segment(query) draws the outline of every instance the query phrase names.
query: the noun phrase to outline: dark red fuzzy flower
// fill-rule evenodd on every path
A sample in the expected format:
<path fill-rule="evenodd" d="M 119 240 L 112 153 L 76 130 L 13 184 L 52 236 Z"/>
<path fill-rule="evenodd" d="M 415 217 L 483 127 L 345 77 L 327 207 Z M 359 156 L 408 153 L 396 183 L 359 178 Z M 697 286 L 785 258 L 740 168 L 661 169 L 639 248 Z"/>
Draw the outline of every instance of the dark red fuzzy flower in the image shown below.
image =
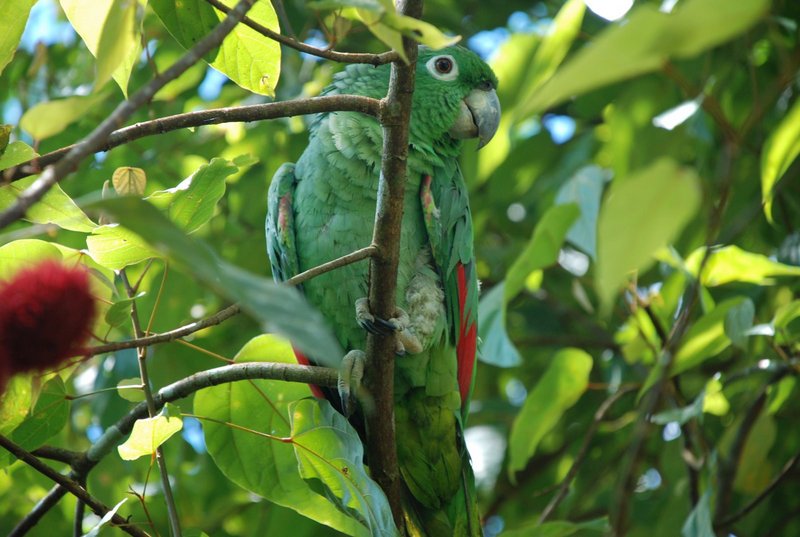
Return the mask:
<path fill-rule="evenodd" d="M 12 279 L 0 283 L 0 385 L 13 374 L 34 370 L 42 371 L 52 369 L 68 358 L 81 353 L 88 338 L 95 314 L 95 300 L 90 291 L 89 274 L 83 267 L 69 268 L 54 260 L 46 260 L 18 272 Z"/>

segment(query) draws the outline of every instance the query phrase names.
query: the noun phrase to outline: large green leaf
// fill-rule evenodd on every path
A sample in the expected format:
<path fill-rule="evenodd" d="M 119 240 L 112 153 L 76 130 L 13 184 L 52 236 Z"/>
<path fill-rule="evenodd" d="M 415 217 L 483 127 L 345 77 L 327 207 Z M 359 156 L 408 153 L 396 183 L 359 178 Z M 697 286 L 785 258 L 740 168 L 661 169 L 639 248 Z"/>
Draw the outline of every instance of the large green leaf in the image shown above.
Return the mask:
<path fill-rule="evenodd" d="M 35 150 L 22 141 L 15 141 L 7 145 L 0 155 L 0 171 L 17 165 L 32 159 L 38 156 Z"/>
<path fill-rule="evenodd" d="M 623 23 L 611 26 L 602 32 L 571 59 L 527 102 L 526 113 L 533 113 L 553 106 L 573 96 L 583 94 L 600 87 L 658 69 L 670 58 L 689 58 L 729 40 L 747 30 L 767 13 L 770 4 L 769 0 L 742 0 L 735 2 L 727 0 L 684 0 L 678 4 L 672 13 L 661 12 L 656 4 L 644 4 L 635 8 Z"/>
<path fill-rule="evenodd" d="M 203 165 L 189 177 L 173 188 L 167 190 L 155 192 L 147 198 L 157 206 L 167 208 L 170 219 L 187 233 L 191 233 L 210 220 L 214 213 L 217 203 L 225 193 L 225 178 L 237 171 L 238 167 L 228 160 L 220 158 L 213 158 L 209 164 Z"/>
<path fill-rule="evenodd" d="M 711 500 L 711 489 L 707 489 L 704 493 L 695 507 L 687 518 L 681 532 L 682 537 L 715 537 L 712 522 L 712 515 L 710 502 Z"/>
<path fill-rule="evenodd" d="M 101 211 L 145 241 L 158 255 L 172 259 L 181 265 L 190 273 L 221 295 L 240 304 L 242 308 L 261 323 L 265 331 L 280 333 L 291 340 L 301 351 L 320 362 L 337 366 L 344 353 L 325 320 L 320 313 L 308 304 L 299 291 L 247 272 L 221 259 L 205 244 L 187 235 L 150 203 L 139 198 L 127 197 L 98 201 L 86 206 L 87 210 Z"/>
<path fill-rule="evenodd" d="M 7 16 L 0 18 L 0 74 L 12 59 L 16 51 L 24 30 L 31 8 L 36 0 L 6 0 L 3 5 L 3 9 Z"/>
<path fill-rule="evenodd" d="M 379 485 L 370 478 L 363 462 L 363 447 L 357 433 L 345 418 L 326 401 L 305 398 L 290 405 L 291 434 L 301 476 L 314 489 L 322 488 L 321 492 L 343 512 L 359 522 L 373 536 L 398 536 L 388 501 Z"/>
<path fill-rule="evenodd" d="M 481 341 L 479 357 L 482 361 L 500 367 L 514 367 L 520 365 L 522 361 L 521 356 L 508 335 L 506 327 L 506 308 L 504 283 L 502 282 L 481 295 L 479 303 L 479 317 L 480 321 L 478 325 L 479 337 Z"/>
<path fill-rule="evenodd" d="M 25 219 L 31 222 L 41 224 L 54 224 L 64 229 L 81 232 L 90 232 L 97 227 L 64 191 L 57 183 L 49 190 L 41 200 L 33 205 L 26 213 Z M 0 209 L 8 207 L 29 187 L 36 181 L 37 177 L 33 176 L 11 183 L 0 188 Z"/>
<path fill-rule="evenodd" d="M 800 153 L 800 98 L 794 102 L 792 107 L 765 142 L 761 154 L 761 175 L 763 208 L 767 219 L 772 223 L 772 208 L 775 185 Z"/>
<path fill-rule="evenodd" d="M 580 210 L 578 206 L 572 203 L 561 205 L 555 205 L 549 208 L 538 223 L 529 242 L 508 270 L 505 283 L 505 298 L 506 302 L 514 297 L 522 290 L 525 281 L 531 273 L 556 263 L 560 249 L 569 230 L 580 215 Z"/>
<path fill-rule="evenodd" d="M 210 65 L 224 74 L 239 86 L 258 94 L 274 96 L 280 73 L 280 64 L 281 52 L 280 45 L 275 41 L 264 37 L 244 24 L 238 24 L 224 40 L 220 47 L 212 51 L 204 58 Z M 172 0 L 151 0 L 150 5 L 169 31 L 181 45 L 188 49 L 211 31 L 225 18 L 225 14 L 213 8 L 204 0 L 185 0 L 179 3 Z M 280 32 L 277 16 L 269 0 L 257 0 L 247 14 L 248 18 L 276 32 Z M 232 7 L 237 3 L 233 0 L 222 0 L 228 7 Z"/>
<path fill-rule="evenodd" d="M 512 477 L 518 471 L 524 468 L 528 460 L 533 456 L 540 441 L 557 424 L 564 412 L 575 404 L 586 389 L 593 363 L 591 356 L 579 349 L 569 348 L 560 351 L 555 355 L 544 374 L 527 397 L 522 408 L 513 422 L 509 442 L 509 473 Z"/>
<path fill-rule="evenodd" d="M 41 140 L 62 132 L 69 125 L 85 117 L 87 113 L 94 108 L 105 98 L 105 94 L 93 94 L 86 96 L 76 96 L 42 102 L 34 106 L 25 112 L 20 121 L 20 127 L 31 135 L 35 140 Z"/>
<path fill-rule="evenodd" d="M 608 172 L 597 166 L 591 165 L 579 170 L 560 188 L 556 196 L 556 204 L 575 203 L 580 209 L 580 215 L 578 219 L 572 226 L 566 236 L 567 240 L 582 250 L 592 258 L 596 260 L 597 223 L 601 199 Z"/>
<path fill-rule="evenodd" d="M 126 98 L 128 82 L 134 65 L 138 62 L 141 51 L 140 36 L 141 32 L 136 23 L 138 0 L 60 0 L 61 6 L 73 26 L 97 61 L 97 73 L 94 90 L 98 90 L 113 76 Z"/>
<path fill-rule="evenodd" d="M 581 522 L 559 521 L 547 522 L 523 527 L 502 532 L 500 537 L 569 537 L 579 532 L 581 536 L 586 532 L 596 532 L 608 534 L 610 528 L 607 517 Z"/>
<path fill-rule="evenodd" d="M 32 400 L 31 378 L 27 375 L 16 375 L 10 379 L 4 389 L 4 392 L 0 396 L 0 434 L 7 436 L 23 422 L 28 414 Z"/>
<path fill-rule="evenodd" d="M 312 394 L 306 385 L 270 380 L 256 380 L 219 385 L 199 392 L 194 400 L 194 411 L 198 416 L 212 418 L 220 422 L 235 424 L 236 427 L 210 421 L 203 422 L 207 449 L 217 465 L 227 477 L 243 488 L 260 495 L 275 503 L 288 507 L 306 516 L 350 535 L 368 535 L 362 525 L 343 513 L 324 497 L 314 492 L 301 477 L 292 444 L 257 434 L 266 433 L 272 437 L 290 438 L 289 404 Z M 264 361 L 294 363 L 295 359 L 290 344 L 271 335 L 261 335 L 249 341 L 234 358 L 236 362 Z"/>
<path fill-rule="evenodd" d="M 762 285 L 769 285 L 774 283 L 773 277 L 786 276 L 800 276 L 800 267 L 784 264 L 774 260 L 764 255 L 746 251 L 736 246 L 732 245 L 714 249 L 710 255 L 703 270 L 702 283 L 707 286 L 717 286 L 735 282 L 741 282 Z M 701 262 L 705 254 L 705 247 L 696 250 L 688 257 L 685 264 L 687 269 L 696 276 Z"/>
<path fill-rule="evenodd" d="M 596 276 L 596 285 L 603 306 L 607 311 L 615 294 L 630 272 L 638 270 L 645 271 L 653 262 L 653 254 L 673 240 L 694 215 L 700 203 L 700 192 L 699 179 L 693 169 L 679 167 L 672 159 L 662 158 L 647 168 L 626 177 L 616 178 L 601 208 L 598 226 L 598 254 Z"/>
<path fill-rule="evenodd" d="M 12 440 L 28 451 L 38 448 L 63 429 L 67 422 L 69 411 L 69 404 L 66 398 L 65 386 L 60 376 L 53 376 L 42 388 L 35 405 L 30 413 L 14 430 L 11 436 Z M 0 456 L 0 465 L 8 464 L 13 458 L 4 459 Z M 4 451 L 3 456 L 8 455 Z"/>
<path fill-rule="evenodd" d="M 90 254 L 95 261 L 102 266 L 114 270 L 119 270 L 127 266 L 139 263 L 150 258 L 159 257 L 159 253 L 138 235 L 128 229 L 117 224 L 111 224 L 97 227 L 87 238 L 87 246 Z"/>

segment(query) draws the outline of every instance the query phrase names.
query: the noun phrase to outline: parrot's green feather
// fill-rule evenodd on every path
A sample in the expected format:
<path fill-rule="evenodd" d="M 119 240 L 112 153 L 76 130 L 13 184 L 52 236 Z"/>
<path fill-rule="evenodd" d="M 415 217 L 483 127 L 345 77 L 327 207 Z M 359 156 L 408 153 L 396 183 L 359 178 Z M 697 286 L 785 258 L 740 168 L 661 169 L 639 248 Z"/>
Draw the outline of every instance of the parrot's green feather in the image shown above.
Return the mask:
<path fill-rule="evenodd" d="M 396 358 L 395 405 L 398 459 L 405 486 L 406 523 L 409 534 L 430 537 L 481 536 L 472 472 L 463 434 L 471 382 L 470 376 L 474 361 L 474 329 L 477 315 L 478 287 L 475 273 L 471 220 L 466 188 L 457 160 L 462 143 L 450 132 L 464 108 L 467 96 L 477 89 L 494 92 L 496 80 L 490 69 L 473 53 L 459 46 L 436 51 L 422 47 L 419 55 L 410 129 L 407 187 L 405 191 L 396 302 L 412 319 L 411 331 L 421 340 L 422 352 Z M 278 170 L 271 185 L 267 223 L 268 251 L 274 276 L 278 281 L 368 245 L 371 241 L 381 161 L 382 129 L 376 119 L 354 112 L 331 112 L 311 118 L 309 144 L 296 165 L 286 164 Z M 302 287 L 309 301 L 317 306 L 332 324 L 339 340 L 346 349 L 363 349 L 367 337 L 355 319 L 354 301 L 368 294 L 368 264 L 364 260 L 308 280 Z M 351 65 L 336 76 L 324 94 L 354 94 L 380 98 L 387 94 L 390 66 Z M 444 55 L 453 60 L 458 70 L 450 80 L 434 75 L 430 62 Z M 461 346 L 470 327 L 472 338 L 471 356 L 464 358 Z M 340 404 L 335 394 L 328 394 L 335 406 Z"/>

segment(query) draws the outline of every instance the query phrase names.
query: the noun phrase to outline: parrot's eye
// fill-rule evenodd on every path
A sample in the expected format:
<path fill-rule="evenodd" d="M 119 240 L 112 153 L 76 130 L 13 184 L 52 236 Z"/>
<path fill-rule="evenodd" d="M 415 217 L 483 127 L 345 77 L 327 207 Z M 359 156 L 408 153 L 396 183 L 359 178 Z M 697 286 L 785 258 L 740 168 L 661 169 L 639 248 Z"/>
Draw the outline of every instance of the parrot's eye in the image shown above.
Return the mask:
<path fill-rule="evenodd" d="M 453 57 L 449 55 L 440 55 L 429 60 L 426 65 L 429 72 L 437 79 L 445 81 L 451 81 L 456 79 L 458 75 L 458 66 Z"/>

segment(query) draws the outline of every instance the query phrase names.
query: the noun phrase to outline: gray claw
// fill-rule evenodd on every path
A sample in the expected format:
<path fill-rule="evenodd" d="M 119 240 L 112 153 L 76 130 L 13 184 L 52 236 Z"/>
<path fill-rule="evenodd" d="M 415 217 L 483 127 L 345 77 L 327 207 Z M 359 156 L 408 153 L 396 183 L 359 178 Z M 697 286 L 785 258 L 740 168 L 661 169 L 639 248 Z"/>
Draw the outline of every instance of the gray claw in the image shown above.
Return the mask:
<path fill-rule="evenodd" d="M 342 411 L 345 417 L 349 417 L 355 410 L 357 405 L 357 394 L 360 390 L 363 376 L 366 357 L 364 352 L 359 350 L 352 350 L 345 355 L 339 368 L 338 391 L 342 404 Z"/>

